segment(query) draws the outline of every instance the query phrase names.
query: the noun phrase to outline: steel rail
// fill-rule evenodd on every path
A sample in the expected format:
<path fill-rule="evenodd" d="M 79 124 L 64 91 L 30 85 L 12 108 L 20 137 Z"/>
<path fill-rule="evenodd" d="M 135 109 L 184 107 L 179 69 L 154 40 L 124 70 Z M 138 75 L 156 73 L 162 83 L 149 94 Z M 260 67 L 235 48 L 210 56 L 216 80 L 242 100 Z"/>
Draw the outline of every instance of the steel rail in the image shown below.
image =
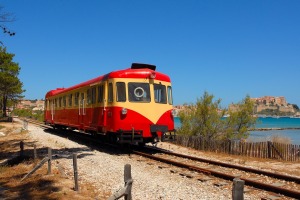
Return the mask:
<path fill-rule="evenodd" d="M 245 171 L 259 174 L 269 176 L 275 178 L 284 180 L 289 181 L 295 182 L 296 183 L 300 183 L 300 178 L 298 177 L 287 175 L 275 173 L 257 169 L 237 165 L 210 160 L 202 158 L 185 155 L 173 152 L 166 151 L 162 150 L 158 150 L 160 151 L 167 154 L 172 155 L 197 161 L 204 162 L 224 167 L 237 169 Z"/>
<path fill-rule="evenodd" d="M 224 179 L 233 181 L 232 180 L 237 177 L 236 176 L 223 173 L 218 171 L 212 170 L 205 168 L 198 167 L 186 164 L 171 160 L 154 156 L 153 155 L 133 150 L 133 153 L 158 161 L 174 165 L 175 166 L 184 168 L 192 170 L 210 175 Z M 300 192 L 298 191 L 287 189 L 272 185 L 263 183 L 253 180 L 245 178 L 241 178 L 239 179 L 244 180 L 246 185 L 265 190 L 273 192 L 294 198 L 299 198 L 300 196 Z"/>

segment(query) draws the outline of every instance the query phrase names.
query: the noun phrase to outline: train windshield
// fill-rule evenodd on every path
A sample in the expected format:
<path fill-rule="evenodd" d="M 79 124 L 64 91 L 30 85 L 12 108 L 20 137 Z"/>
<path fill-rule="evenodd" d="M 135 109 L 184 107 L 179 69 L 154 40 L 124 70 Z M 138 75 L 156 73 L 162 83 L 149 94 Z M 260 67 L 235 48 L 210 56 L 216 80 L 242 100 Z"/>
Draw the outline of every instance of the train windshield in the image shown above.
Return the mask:
<path fill-rule="evenodd" d="M 151 101 L 150 92 L 150 87 L 148 83 L 139 83 L 132 82 L 128 83 L 128 93 L 129 101 L 132 102 L 144 102 L 146 103 Z"/>
<path fill-rule="evenodd" d="M 167 102 L 166 90 L 166 86 L 161 84 L 154 84 L 154 93 L 155 103 L 161 103 L 166 104 Z"/>

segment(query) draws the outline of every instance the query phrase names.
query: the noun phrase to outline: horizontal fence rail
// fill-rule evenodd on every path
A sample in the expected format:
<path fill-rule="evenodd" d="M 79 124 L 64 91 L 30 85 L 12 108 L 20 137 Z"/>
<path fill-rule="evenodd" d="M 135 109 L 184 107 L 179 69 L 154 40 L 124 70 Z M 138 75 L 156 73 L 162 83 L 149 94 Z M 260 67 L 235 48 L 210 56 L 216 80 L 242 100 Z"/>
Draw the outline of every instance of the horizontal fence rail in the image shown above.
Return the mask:
<path fill-rule="evenodd" d="M 233 140 L 224 141 L 208 140 L 200 136 L 193 136 L 177 135 L 176 141 L 172 143 L 174 143 L 183 146 L 193 148 L 198 150 L 216 152 L 224 153 L 232 155 L 237 155 L 249 157 L 261 158 L 276 159 L 280 160 L 296 162 L 296 161 L 300 161 L 300 145 L 277 143 L 268 141 L 264 142 L 248 142 Z"/>

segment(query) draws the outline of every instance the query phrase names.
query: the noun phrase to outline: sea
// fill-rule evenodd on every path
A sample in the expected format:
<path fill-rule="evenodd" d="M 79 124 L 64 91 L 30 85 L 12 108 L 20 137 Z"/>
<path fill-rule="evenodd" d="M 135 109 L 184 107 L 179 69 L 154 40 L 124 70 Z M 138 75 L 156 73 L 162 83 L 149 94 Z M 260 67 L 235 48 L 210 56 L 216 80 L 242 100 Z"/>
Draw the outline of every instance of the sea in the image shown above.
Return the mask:
<path fill-rule="evenodd" d="M 272 138 L 277 137 L 283 138 L 288 140 L 293 144 L 300 145 L 300 118 L 280 117 L 258 117 L 257 120 L 255 127 L 257 129 L 262 128 L 266 129 L 271 128 L 281 128 L 284 130 L 268 130 L 260 131 L 262 130 L 251 131 L 249 136 L 246 141 L 256 142 L 269 141 L 271 141 Z M 174 127 L 179 128 L 181 125 L 180 121 L 178 117 L 175 117 L 174 121 L 176 126 Z"/>

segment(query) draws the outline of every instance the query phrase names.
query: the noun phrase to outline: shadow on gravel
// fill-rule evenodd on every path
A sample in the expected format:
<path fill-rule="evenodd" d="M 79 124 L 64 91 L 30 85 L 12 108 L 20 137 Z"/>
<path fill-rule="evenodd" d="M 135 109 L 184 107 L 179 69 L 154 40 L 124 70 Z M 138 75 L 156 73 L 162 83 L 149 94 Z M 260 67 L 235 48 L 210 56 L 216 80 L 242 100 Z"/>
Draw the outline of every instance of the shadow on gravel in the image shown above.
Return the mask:
<path fill-rule="evenodd" d="M 86 148 L 82 148 L 76 149 L 78 148 L 70 149 L 66 149 L 70 152 L 77 153 L 76 151 L 90 151 L 97 150 L 97 151 L 113 155 L 118 155 L 129 154 L 131 150 L 131 148 L 129 147 L 117 148 L 105 144 L 105 140 L 103 136 L 100 135 L 94 136 L 87 134 L 80 133 L 75 131 L 67 130 L 66 130 L 45 129 L 44 131 L 50 134 L 52 134 L 64 138 L 82 145 L 86 146 Z M 97 145 L 96 142 L 91 140 L 97 140 Z M 89 154 L 85 155 L 88 156 Z"/>

